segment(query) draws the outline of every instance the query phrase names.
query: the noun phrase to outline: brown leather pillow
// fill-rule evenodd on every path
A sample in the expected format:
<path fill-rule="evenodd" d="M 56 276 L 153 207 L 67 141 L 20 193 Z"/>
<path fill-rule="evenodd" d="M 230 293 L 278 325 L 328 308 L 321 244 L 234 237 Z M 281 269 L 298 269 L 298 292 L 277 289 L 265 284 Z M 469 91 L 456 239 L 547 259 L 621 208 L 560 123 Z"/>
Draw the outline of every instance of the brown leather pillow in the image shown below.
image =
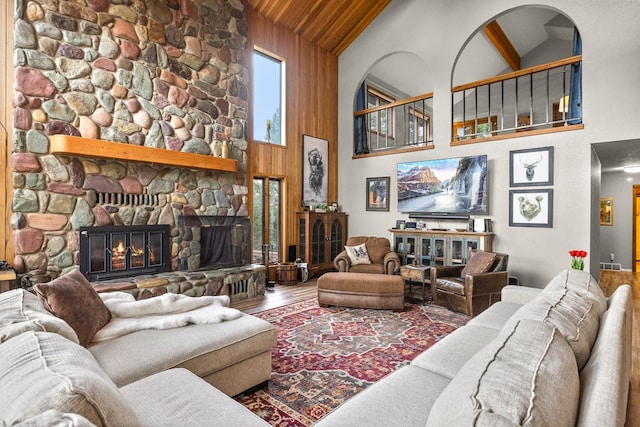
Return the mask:
<path fill-rule="evenodd" d="M 468 260 L 466 265 L 463 269 L 460 276 L 463 280 L 466 275 L 470 275 L 482 273 L 487 272 L 491 267 L 495 259 L 495 253 L 481 251 L 477 251 Z"/>
<path fill-rule="evenodd" d="M 35 285 L 34 289 L 46 309 L 69 324 L 75 331 L 82 346 L 87 347 L 98 330 L 108 323 L 111 319 L 111 313 L 93 287 L 79 270 L 75 270 L 50 282 Z"/>

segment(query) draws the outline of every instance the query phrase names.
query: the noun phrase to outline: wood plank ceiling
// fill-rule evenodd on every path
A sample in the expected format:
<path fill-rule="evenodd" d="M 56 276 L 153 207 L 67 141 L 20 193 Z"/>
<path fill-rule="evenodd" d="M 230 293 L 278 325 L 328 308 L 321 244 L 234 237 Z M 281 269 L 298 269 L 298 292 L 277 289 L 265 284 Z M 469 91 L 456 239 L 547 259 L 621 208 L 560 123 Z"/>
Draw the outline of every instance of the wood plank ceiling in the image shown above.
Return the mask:
<path fill-rule="evenodd" d="M 249 6 L 266 18 L 289 29 L 303 38 L 336 55 L 340 55 L 349 45 L 376 17 L 392 0 L 248 0 Z"/>

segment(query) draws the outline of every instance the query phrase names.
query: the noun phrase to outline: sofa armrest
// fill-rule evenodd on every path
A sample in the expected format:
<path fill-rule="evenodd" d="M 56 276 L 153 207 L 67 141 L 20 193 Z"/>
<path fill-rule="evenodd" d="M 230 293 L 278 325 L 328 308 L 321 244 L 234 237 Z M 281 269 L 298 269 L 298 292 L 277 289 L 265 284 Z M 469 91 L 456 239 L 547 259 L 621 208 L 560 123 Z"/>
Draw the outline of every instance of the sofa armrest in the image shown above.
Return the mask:
<path fill-rule="evenodd" d="M 339 272 L 348 272 L 350 268 L 351 264 L 350 259 L 347 254 L 346 250 L 344 250 L 338 254 L 334 260 L 334 268 Z"/>
<path fill-rule="evenodd" d="M 401 261 L 399 256 L 396 252 L 390 251 L 384 257 L 383 261 L 384 269 L 384 273 L 391 275 L 395 274 L 399 269 L 401 265 Z"/>
<path fill-rule="evenodd" d="M 539 288 L 521 286 L 509 285 L 502 288 L 501 294 L 501 300 L 504 301 L 511 302 L 523 305 L 531 300 L 543 290 Z"/>
<path fill-rule="evenodd" d="M 437 278 L 448 277 L 460 277 L 460 275 L 465 266 L 463 265 L 450 265 L 446 266 L 437 266 L 430 269 L 430 274 L 433 281 Z"/>

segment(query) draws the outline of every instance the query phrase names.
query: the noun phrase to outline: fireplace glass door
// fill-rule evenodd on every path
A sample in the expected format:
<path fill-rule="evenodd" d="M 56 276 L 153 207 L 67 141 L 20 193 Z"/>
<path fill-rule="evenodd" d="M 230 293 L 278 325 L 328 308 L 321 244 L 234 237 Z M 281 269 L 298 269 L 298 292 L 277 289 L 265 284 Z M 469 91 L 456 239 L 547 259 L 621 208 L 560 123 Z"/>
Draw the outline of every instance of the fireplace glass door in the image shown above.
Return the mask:
<path fill-rule="evenodd" d="M 168 236 L 168 226 L 120 226 L 116 227 L 82 227 L 80 233 L 81 271 L 91 280 L 155 273 L 168 270 L 169 261 Z"/>

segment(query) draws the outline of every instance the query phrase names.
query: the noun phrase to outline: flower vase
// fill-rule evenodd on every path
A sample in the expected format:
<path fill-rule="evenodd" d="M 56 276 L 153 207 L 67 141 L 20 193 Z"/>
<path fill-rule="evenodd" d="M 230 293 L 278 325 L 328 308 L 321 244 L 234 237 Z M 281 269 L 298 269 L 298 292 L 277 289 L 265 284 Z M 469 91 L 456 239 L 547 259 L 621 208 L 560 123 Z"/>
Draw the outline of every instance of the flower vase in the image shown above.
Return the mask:
<path fill-rule="evenodd" d="M 580 270 L 584 270 L 584 260 L 587 255 L 587 251 L 577 250 L 572 250 L 568 252 L 572 258 L 571 259 L 571 268 L 573 269 Z"/>

